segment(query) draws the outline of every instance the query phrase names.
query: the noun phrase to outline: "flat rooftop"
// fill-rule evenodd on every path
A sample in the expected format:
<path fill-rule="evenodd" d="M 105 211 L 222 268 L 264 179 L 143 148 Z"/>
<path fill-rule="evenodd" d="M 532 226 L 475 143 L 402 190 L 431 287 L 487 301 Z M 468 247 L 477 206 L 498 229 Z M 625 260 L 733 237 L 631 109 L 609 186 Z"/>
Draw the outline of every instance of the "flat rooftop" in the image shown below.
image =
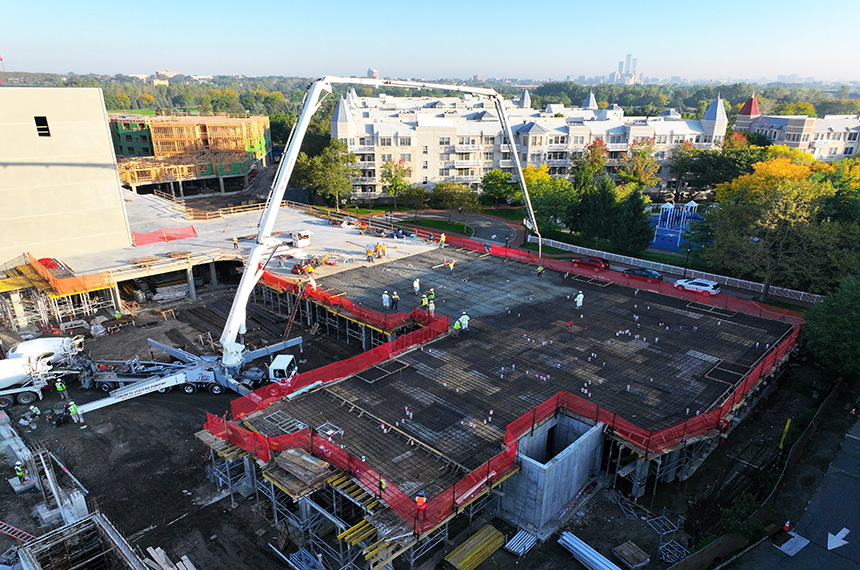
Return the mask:
<path fill-rule="evenodd" d="M 465 310 L 471 318 L 469 333 L 458 338 L 446 336 L 316 392 L 274 404 L 247 418 L 252 426 L 271 436 L 282 434 L 261 418 L 278 411 L 315 428 L 329 421 L 345 432 L 332 438 L 356 457 L 365 456 L 369 464 L 408 494 L 419 489 L 437 493 L 501 451 L 506 425 L 559 392 L 566 391 L 590 400 L 648 431 L 663 429 L 720 404 L 758 360 L 793 329 L 793 325 L 734 312 L 593 279 L 549 271 L 540 279 L 532 266 L 449 246 L 317 279 L 318 286 L 380 311 L 382 291 L 397 291 L 401 298 L 399 311 L 408 311 L 420 301 L 412 293 L 412 281 L 419 277 L 422 291 L 435 288 L 437 312 L 455 319 Z M 585 297 L 582 313 L 577 310 L 574 298 L 580 289 Z M 457 260 L 453 277 L 443 262 L 450 257 Z M 395 428 L 383 431 L 382 422 Z"/>

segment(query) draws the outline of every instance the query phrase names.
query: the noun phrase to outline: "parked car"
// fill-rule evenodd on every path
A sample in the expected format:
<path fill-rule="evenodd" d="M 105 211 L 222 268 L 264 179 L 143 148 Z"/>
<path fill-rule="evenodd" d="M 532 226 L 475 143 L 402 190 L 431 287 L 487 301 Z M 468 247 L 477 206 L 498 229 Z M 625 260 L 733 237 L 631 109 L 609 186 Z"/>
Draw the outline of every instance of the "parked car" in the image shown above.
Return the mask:
<path fill-rule="evenodd" d="M 588 257 L 573 259 L 571 263 L 572 263 L 573 267 L 583 266 L 588 267 L 593 267 L 597 271 L 604 269 L 609 269 L 609 263 L 605 260 L 600 258 Z"/>
<path fill-rule="evenodd" d="M 623 273 L 635 278 L 643 279 L 650 283 L 656 281 L 663 281 L 663 276 L 658 272 L 650 269 L 642 268 L 631 268 L 623 271 Z"/>
<path fill-rule="evenodd" d="M 716 282 L 704 279 L 680 279 L 675 282 L 674 286 L 678 289 L 699 292 L 706 296 L 715 295 L 720 293 L 720 285 Z"/>

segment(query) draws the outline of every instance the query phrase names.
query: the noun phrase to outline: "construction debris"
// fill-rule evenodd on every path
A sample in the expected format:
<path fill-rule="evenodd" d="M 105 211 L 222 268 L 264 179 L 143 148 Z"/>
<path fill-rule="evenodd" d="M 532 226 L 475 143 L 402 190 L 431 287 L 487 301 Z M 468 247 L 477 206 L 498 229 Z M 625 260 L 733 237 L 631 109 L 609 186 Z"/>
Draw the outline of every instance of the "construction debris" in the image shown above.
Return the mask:
<path fill-rule="evenodd" d="M 449 554 L 444 559 L 450 566 L 457 570 L 474 570 L 505 543 L 504 535 L 491 525 L 487 524 L 480 530 Z"/>
<path fill-rule="evenodd" d="M 182 556 L 179 562 L 173 564 L 161 548 L 156 548 L 148 547 L 147 552 L 151 558 L 144 558 L 143 562 L 153 570 L 196 570 L 196 568 L 190 561 L 187 556 Z"/>

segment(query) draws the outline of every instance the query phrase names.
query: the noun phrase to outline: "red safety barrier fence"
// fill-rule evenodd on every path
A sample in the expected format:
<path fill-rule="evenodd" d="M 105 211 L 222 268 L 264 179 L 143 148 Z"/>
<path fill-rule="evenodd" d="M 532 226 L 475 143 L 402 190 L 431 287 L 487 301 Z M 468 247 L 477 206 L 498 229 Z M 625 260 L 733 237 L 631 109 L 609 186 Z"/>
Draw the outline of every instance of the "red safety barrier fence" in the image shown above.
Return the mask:
<path fill-rule="evenodd" d="M 164 228 L 151 232 L 144 233 L 132 232 L 133 241 L 133 245 L 138 246 L 159 242 L 165 242 L 192 237 L 196 237 L 197 233 L 193 226 L 178 228 Z"/>
<path fill-rule="evenodd" d="M 267 461 L 273 451 L 301 448 L 343 469 L 383 500 L 418 532 L 429 531 L 512 469 L 515 464 L 519 437 L 563 409 L 582 418 L 600 421 L 647 454 L 659 452 L 712 430 L 724 430 L 727 424 L 725 418 L 796 344 L 799 329 L 795 328 L 775 349 L 768 352 L 718 408 L 694 416 L 679 424 L 651 433 L 589 400 L 567 392 L 560 392 L 508 424 L 504 438 L 505 450 L 426 502 L 424 509 L 418 509 L 415 501 L 389 482 L 384 483 L 380 474 L 335 444 L 307 429 L 288 435 L 269 437 L 241 428 L 229 421 L 207 414 L 206 429 Z M 411 313 L 383 314 L 323 291 L 309 290 L 304 293 L 317 301 L 333 307 L 341 307 L 362 320 L 390 328 L 389 323 L 402 324 L 411 318 L 426 326 L 353 358 L 300 374 L 286 384 L 272 384 L 233 402 L 233 418 L 239 418 L 285 396 L 317 383 L 324 383 L 353 374 L 446 332 L 448 328 L 448 317 L 431 317 L 427 311 L 415 308 Z M 599 272 L 598 277 L 609 281 L 707 303 L 714 306 L 798 324 L 803 321 L 796 313 L 724 296 L 704 298 L 694 293 L 678 291 L 670 284 L 659 281 L 649 282 L 617 272 Z M 481 251 L 527 263 L 538 264 L 538 257 L 530 253 L 457 237 L 447 237 L 446 241 L 453 246 Z M 298 285 L 290 279 L 266 272 L 262 280 L 274 288 L 297 293 Z M 553 269 L 595 277 L 594 270 L 573 267 L 568 261 L 544 260 L 544 265 Z M 429 232 L 415 230 L 417 235 L 425 237 Z"/>

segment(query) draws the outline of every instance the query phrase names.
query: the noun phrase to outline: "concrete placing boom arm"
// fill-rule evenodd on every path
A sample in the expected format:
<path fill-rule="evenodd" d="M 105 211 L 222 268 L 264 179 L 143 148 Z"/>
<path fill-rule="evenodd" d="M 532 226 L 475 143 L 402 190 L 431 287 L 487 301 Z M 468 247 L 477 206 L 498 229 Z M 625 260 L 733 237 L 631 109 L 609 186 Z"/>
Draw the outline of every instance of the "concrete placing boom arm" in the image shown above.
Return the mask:
<path fill-rule="evenodd" d="M 223 348 L 222 363 L 226 368 L 237 367 L 243 363 L 244 344 L 237 342 L 238 334 L 244 333 L 247 304 L 252 291 L 262 275 L 265 264 L 280 244 L 279 240 L 273 239 L 271 235 L 278 211 L 300 151 L 300 147 L 312 117 L 319 107 L 325 94 L 331 93 L 333 84 L 355 84 L 373 87 L 401 87 L 415 89 L 435 89 L 459 92 L 488 97 L 493 100 L 502 126 L 504 136 L 511 146 L 517 181 L 521 188 L 531 223 L 539 239 L 539 257 L 542 253 L 540 235 L 523 174 L 512 131 L 504 105 L 504 98 L 494 90 L 467 86 L 400 80 L 381 80 L 366 78 L 351 78 L 327 76 L 311 84 L 303 102 L 303 106 L 282 159 L 269 196 L 267 206 L 261 218 L 256 244 L 251 248 L 240 283 L 220 339 Z"/>

